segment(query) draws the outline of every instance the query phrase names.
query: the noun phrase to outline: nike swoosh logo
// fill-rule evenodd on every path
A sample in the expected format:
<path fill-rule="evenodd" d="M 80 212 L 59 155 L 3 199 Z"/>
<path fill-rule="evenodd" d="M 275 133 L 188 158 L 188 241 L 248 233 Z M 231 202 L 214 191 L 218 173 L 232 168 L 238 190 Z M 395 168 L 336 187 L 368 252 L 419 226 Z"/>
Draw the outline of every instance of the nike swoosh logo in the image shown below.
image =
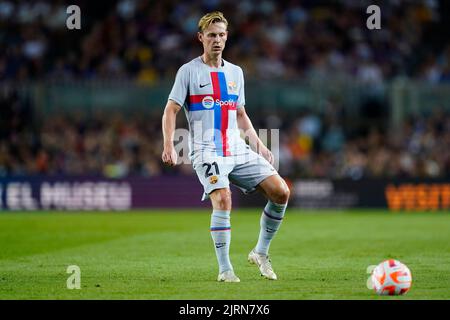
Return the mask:
<path fill-rule="evenodd" d="M 208 83 L 203 85 L 201 84 L 200 83 L 200 88 L 202 88 L 206 86 L 210 85 L 210 83 Z"/>

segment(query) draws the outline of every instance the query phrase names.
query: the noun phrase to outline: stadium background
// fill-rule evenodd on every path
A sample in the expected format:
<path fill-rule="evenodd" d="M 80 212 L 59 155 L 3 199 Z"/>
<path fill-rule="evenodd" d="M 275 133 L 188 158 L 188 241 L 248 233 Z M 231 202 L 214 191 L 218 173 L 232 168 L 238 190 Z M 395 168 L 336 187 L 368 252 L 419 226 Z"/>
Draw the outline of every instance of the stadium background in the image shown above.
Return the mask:
<path fill-rule="evenodd" d="M 42 184 L 51 178 L 50 186 L 69 177 L 90 176 L 96 184 L 104 178 L 115 180 L 140 178 L 127 182 L 131 193 L 130 205 L 136 207 L 151 206 L 162 194 L 157 194 L 150 202 L 148 190 L 155 191 L 153 180 L 167 185 L 168 189 L 178 188 L 170 195 L 177 197 L 170 205 L 184 205 L 184 201 L 195 198 L 189 205 L 202 205 L 197 199 L 201 190 L 189 164 L 173 168 L 165 167 L 160 160 L 162 145 L 161 114 L 178 67 L 201 53 L 201 47 L 195 37 L 196 23 L 203 12 L 219 7 L 229 18 L 231 32 L 224 58 L 242 66 L 246 74 L 247 108 L 256 129 L 280 129 L 279 161 L 281 174 L 288 178 L 293 188 L 294 202 L 297 206 L 380 207 L 434 209 L 447 209 L 450 204 L 449 195 L 450 155 L 449 109 L 450 53 L 448 20 L 444 19 L 449 7 L 445 1 L 382 2 L 381 30 L 369 30 L 366 26 L 368 2 L 340 1 L 211 1 L 178 2 L 116 1 L 95 4 L 80 1 L 82 30 L 67 30 L 65 22 L 68 16 L 66 2 L 16 2 L 2 1 L 0 5 L 1 37 L 0 73 L 1 85 L 0 174 L 2 178 L 2 207 L 27 209 L 27 187 L 39 206 Z M 84 208 L 63 195 L 78 190 L 69 179 L 69 190 L 59 192 L 68 200 L 52 206 L 62 208 Z M 42 177 L 15 184 L 13 177 L 33 177 Z M 236 191 L 235 198 L 242 205 L 255 202 L 240 197 Z M 178 126 L 186 128 L 186 121 L 181 114 Z M 361 194 L 361 182 L 367 186 Z M 8 200 L 8 186 L 13 199 Z"/>
<path fill-rule="evenodd" d="M 246 109 L 256 129 L 279 129 L 279 171 L 291 186 L 290 214 L 305 213 L 306 224 L 317 213 L 343 227 L 380 223 L 386 240 L 395 237 L 389 230 L 409 230 L 406 239 L 414 240 L 419 234 L 428 241 L 434 234 L 438 241 L 435 260 L 444 263 L 448 255 L 437 257 L 449 244 L 445 239 L 450 198 L 450 2 L 441 0 L 405 1 L 303 1 L 198 0 L 188 1 L 18 1 L 0 0 L 0 207 L 2 211 L 4 259 L 58 249 L 61 233 L 77 227 L 81 230 L 69 246 L 95 240 L 99 231 L 86 232 L 94 225 L 114 233 L 103 216 L 95 214 L 77 222 L 65 215 L 49 216 L 47 212 L 114 210 L 127 213 L 119 217 L 117 228 L 143 230 L 125 220 L 143 223 L 130 209 L 143 209 L 151 215 L 144 223 L 153 224 L 156 217 L 164 230 L 166 217 L 180 212 L 170 208 L 196 209 L 179 215 L 181 221 L 192 218 L 192 212 L 203 212 L 207 226 L 209 204 L 200 202 L 201 187 L 190 165 L 167 167 L 160 160 L 162 148 L 161 116 L 178 67 L 203 52 L 195 36 L 197 22 L 204 12 L 219 9 L 228 18 L 230 32 L 223 58 L 242 66 L 246 79 Z M 242 207 L 261 208 L 265 201 L 257 196 L 243 196 L 235 189 L 232 202 L 237 213 Z M 14 234 L 32 234 L 45 229 L 50 234 L 38 249 L 14 238 Z M 366 7 L 377 3 L 381 9 L 381 30 L 368 30 Z M 68 30 L 66 7 L 72 3 L 81 8 L 81 30 Z M 5 263 L 1 269 L 6 276 L 0 280 L 11 292 L 2 297 L 31 297 L 15 290 L 17 282 L 9 282 L 8 274 L 18 265 Z M 393 219 L 385 214 L 389 211 L 441 211 L 398 220 L 396 227 L 385 228 Z M 348 208 L 379 208 L 367 215 L 334 215 Z M 257 229 L 259 209 L 243 209 Z M 36 297 L 74 297 L 61 292 L 51 295 L 48 289 Z M 386 254 L 406 253 L 412 248 L 405 246 Z M 184 115 L 178 114 L 178 127 L 187 127 Z M 39 213 L 11 216 L 8 212 L 38 211 Z M 448 284 L 435 297 L 448 297 Z M 181 295 L 150 295 L 146 297 L 185 297 Z M 441 266 L 439 275 L 448 275 L 448 268 Z M 322 220 L 311 228 L 324 227 L 326 223 Z M 379 239 L 375 229 L 369 235 Z M 83 297 L 100 297 L 94 293 Z M 29 292 L 40 292 L 33 286 Z"/>

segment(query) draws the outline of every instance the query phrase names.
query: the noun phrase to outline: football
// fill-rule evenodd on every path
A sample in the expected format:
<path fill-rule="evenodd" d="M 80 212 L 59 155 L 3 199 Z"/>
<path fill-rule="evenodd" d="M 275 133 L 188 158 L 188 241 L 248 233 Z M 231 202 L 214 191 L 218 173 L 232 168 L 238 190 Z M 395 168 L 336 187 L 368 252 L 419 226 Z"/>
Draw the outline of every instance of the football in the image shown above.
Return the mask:
<path fill-rule="evenodd" d="M 402 295 L 406 293 L 410 290 L 412 282 L 412 276 L 410 271 L 408 267 L 399 261 L 394 259 L 390 259 L 380 263 L 379 265 L 375 267 L 371 275 L 371 279 L 373 288 L 375 292 L 379 295 Z"/>

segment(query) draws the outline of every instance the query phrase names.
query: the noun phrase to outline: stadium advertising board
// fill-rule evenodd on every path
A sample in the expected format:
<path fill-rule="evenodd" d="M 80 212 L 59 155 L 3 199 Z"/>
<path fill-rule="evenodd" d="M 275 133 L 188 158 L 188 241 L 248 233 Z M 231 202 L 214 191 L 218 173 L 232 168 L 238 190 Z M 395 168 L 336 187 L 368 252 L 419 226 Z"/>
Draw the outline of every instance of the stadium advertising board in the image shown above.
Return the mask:
<path fill-rule="evenodd" d="M 0 180 L 0 210 L 120 210 L 154 208 L 183 208 L 210 207 L 209 201 L 200 201 L 203 190 L 195 176 L 166 176 L 160 177 L 117 179 L 109 179 L 86 177 L 54 177 L 10 178 Z M 402 210 L 413 211 L 450 210 L 450 183 L 445 181 L 416 181 L 362 180 L 358 181 L 348 180 L 298 180 L 290 183 L 291 189 L 290 204 L 295 207 L 308 209 L 321 208 L 339 209 L 354 208 L 388 208 L 394 211 Z M 233 203 L 241 207 L 251 207 L 260 206 L 264 200 L 259 194 L 246 196 L 233 188 Z"/>
<path fill-rule="evenodd" d="M 60 177 L 50 178 L 46 177 L 20 178 L 0 179 L 0 210 L 121 210 L 163 207 L 174 207 L 187 208 L 209 205 L 205 202 L 200 202 L 202 191 L 194 177 L 180 177 L 135 178 L 123 179 L 107 179 L 87 177 Z"/>
<path fill-rule="evenodd" d="M 384 189 L 388 207 L 392 210 L 450 210 L 450 183 L 420 183 L 416 184 L 410 183 L 404 183 L 396 185 L 390 184 Z"/>
<path fill-rule="evenodd" d="M 417 180 L 392 181 L 388 180 L 367 180 L 358 181 L 348 180 L 340 180 L 336 181 L 326 180 L 302 180 L 294 182 L 291 187 L 291 202 L 294 206 L 304 208 L 350 208 L 354 207 L 371 208 L 388 208 L 395 211 L 401 210 L 416 211 L 441 210 L 450 210 L 450 182 L 427 180 L 423 181 Z"/>

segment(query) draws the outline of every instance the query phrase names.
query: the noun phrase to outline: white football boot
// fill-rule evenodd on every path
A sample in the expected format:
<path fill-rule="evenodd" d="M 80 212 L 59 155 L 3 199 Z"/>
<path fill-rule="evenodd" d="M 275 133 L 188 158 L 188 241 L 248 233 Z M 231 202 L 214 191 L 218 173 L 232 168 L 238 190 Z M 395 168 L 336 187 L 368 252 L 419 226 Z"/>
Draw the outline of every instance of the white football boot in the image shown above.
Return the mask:
<path fill-rule="evenodd" d="M 218 275 L 217 281 L 222 282 L 240 282 L 240 279 L 235 275 L 233 270 L 228 270 L 223 272 Z"/>
<path fill-rule="evenodd" d="M 271 265 L 271 262 L 268 255 L 262 255 L 258 254 L 254 249 L 249 253 L 248 257 L 248 261 L 252 264 L 256 264 L 259 268 L 261 275 L 262 276 L 270 280 L 277 280 L 277 275 L 275 274 Z"/>

